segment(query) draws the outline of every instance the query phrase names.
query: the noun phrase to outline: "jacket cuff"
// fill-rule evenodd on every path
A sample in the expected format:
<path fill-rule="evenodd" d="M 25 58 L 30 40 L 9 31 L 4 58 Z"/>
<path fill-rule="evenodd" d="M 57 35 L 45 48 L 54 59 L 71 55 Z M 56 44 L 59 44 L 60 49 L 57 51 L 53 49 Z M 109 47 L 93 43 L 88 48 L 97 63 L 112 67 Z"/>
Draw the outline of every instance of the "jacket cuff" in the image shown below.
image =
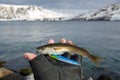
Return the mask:
<path fill-rule="evenodd" d="M 39 65 L 40 63 L 40 67 L 42 64 L 43 66 L 48 65 L 46 66 L 50 65 L 50 64 L 47 59 L 46 59 L 44 55 L 41 54 L 39 55 L 33 59 L 34 60 L 29 61 L 30 65 L 32 64 L 36 64 Z"/>

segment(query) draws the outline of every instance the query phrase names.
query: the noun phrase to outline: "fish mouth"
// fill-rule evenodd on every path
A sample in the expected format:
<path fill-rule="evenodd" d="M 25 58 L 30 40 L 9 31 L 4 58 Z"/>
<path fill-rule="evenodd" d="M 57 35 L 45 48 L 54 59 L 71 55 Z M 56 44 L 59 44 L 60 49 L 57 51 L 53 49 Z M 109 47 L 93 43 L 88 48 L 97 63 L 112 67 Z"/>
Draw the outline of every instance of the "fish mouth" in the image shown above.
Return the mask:
<path fill-rule="evenodd" d="M 36 52 L 36 53 L 40 53 L 37 49 Z"/>
<path fill-rule="evenodd" d="M 41 54 L 43 54 L 43 52 L 39 50 L 36 50 L 36 53 Z"/>

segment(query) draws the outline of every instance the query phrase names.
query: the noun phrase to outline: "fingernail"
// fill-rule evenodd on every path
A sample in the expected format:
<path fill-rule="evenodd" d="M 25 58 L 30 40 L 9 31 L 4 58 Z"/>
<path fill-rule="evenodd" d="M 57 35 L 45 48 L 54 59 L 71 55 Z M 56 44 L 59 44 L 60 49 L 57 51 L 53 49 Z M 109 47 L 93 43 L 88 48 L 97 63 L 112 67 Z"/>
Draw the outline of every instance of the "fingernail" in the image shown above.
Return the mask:
<path fill-rule="evenodd" d="M 25 53 L 24 58 L 26 58 L 27 60 L 28 57 Z"/>
<path fill-rule="evenodd" d="M 54 39 L 49 39 L 48 42 L 48 44 L 53 44 L 54 43 Z"/>
<path fill-rule="evenodd" d="M 64 38 L 59 41 L 62 43 L 66 43 L 66 38 L 65 40 Z"/>
<path fill-rule="evenodd" d="M 73 44 L 73 42 L 71 41 L 69 41 L 66 43 Z"/>

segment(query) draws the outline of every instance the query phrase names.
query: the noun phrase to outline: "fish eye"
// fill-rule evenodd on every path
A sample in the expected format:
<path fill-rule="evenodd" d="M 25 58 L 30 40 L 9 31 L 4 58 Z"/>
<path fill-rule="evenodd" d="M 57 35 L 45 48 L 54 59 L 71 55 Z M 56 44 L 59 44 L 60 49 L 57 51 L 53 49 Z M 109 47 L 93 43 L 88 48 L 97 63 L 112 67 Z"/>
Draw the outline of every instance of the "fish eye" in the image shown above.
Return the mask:
<path fill-rule="evenodd" d="M 43 47 L 39 48 L 42 49 L 43 49 Z"/>
<path fill-rule="evenodd" d="M 42 51 L 44 48 L 45 47 L 41 47 Z"/>

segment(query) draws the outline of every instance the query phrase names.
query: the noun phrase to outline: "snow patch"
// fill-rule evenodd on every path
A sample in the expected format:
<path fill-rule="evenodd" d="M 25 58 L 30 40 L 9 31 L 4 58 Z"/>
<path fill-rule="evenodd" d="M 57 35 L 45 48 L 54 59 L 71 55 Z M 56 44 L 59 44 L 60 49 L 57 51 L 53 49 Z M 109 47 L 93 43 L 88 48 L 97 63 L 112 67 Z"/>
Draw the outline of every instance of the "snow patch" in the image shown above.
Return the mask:
<path fill-rule="evenodd" d="M 93 21 L 91 20 L 98 21 L 96 20 L 103 21 L 115 21 L 115 20 L 119 21 L 120 19 L 120 4 L 113 4 L 111 5 L 98 10 L 92 11 L 86 12 L 88 13 L 81 14 L 76 17 L 75 17 L 70 20 L 82 20 L 86 21 L 90 20 Z"/>
<path fill-rule="evenodd" d="M 31 5 L 8 5 L 0 4 L 0 20 L 5 20 L 3 21 L 8 20 L 61 20 L 66 17 L 66 15 L 62 13 L 60 13 L 46 9 L 44 9 L 41 7 L 39 7 Z"/>

